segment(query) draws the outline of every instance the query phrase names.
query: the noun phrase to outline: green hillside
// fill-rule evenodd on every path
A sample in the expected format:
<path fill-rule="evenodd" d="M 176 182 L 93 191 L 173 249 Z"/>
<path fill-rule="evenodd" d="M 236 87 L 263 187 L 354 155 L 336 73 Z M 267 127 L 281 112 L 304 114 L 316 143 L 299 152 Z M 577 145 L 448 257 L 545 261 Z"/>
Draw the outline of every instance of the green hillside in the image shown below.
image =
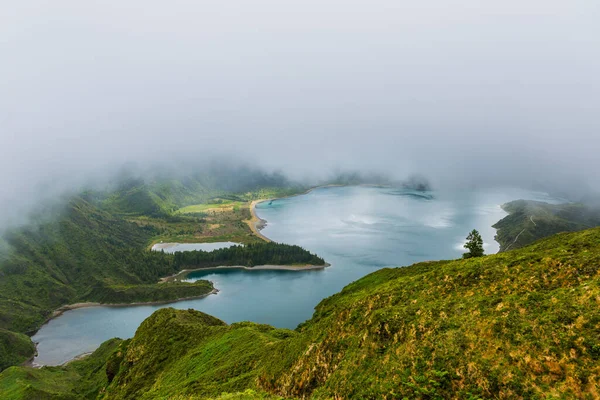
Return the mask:
<path fill-rule="evenodd" d="M 12 365 L 17 365 L 29 359 L 35 351 L 35 347 L 29 338 L 29 337 L 23 334 L 9 331 L 4 329 L 0 329 L 0 371 Z"/>
<path fill-rule="evenodd" d="M 160 301 L 201 295 L 212 291 L 212 286 L 207 283 L 158 285 L 158 278 L 177 272 L 170 256 L 145 250 L 146 245 L 155 232 L 152 228 L 139 226 L 125 221 L 98 208 L 81 197 L 70 199 L 66 206 L 54 209 L 32 221 L 30 225 L 7 232 L 3 239 L 5 246 L 0 264 L 0 329 L 22 333 L 32 333 L 49 317 L 54 310 L 66 304 L 84 301 L 95 301 L 111 303 L 138 301 Z M 20 347 L 8 347 L 14 354 L 2 355 L 0 369 L 33 355 L 33 348 L 30 344 L 25 355 Z M 7 364 L 4 360 L 14 360 Z"/>
<path fill-rule="evenodd" d="M 124 178 L 113 188 L 105 192 L 98 192 L 94 193 L 106 210 L 122 215 L 156 217 L 168 217 L 179 209 L 190 205 L 210 203 L 217 199 L 226 199 L 232 201 L 247 201 L 261 198 L 278 197 L 299 193 L 307 189 L 305 186 L 291 182 L 281 174 L 273 173 L 266 173 L 249 167 L 239 168 L 227 167 L 220 165 L 201 171 L 193 170 L 179 178 L 172 177 L 182 174 L 166 171 L 162 175 L 147 179 L 135 178 Z"/>
<path fill-rule="evenodd" d="M 64 208 L 48 219 L 6 234 L 5 239 L 11 249 L 7 258 L 0 263 L 0 328 L 23 332 L 35 330 L 48 316 L 51 311 L 65 304 L 86 300 L 95 301 L 102 299 L 103 291 L 112 291 L 113 285 L 145 285 L 146 290 L 161 277 L 177 272 L 171 256 L 145 250 L 146 245 L 155 232 L 150 228 L 130 223 L 99 209 L 81 198 L 74 198 Z M 193 290 L 187 290 L 192 295 L 205 293 L 207 288 L 198 286 Z M 164 288 L 155 285 L 156 289 L 164 293 Z"/>
<path fill-rule="evenodd" d="M 572 232 L 600 226 L 600 208 L 587 206 L 579 203 L 555 204 L 526 200 L 517 200 L 505 204 L 501 207 L 510 214 L 492 226 L 497 229 L 496 239 L 500 244 L 500 251 L 516 249 L 532 243 L 537 240 L 562 232 Z"/>
<path fill-rule="evenodd" d="M 253 200 L 288 196 L 306 191 L 307 187 L 290 181 L 278 174 L 268 174 L 249 168 L 227 168 L 222 166 L 208 171 L 191 171 L 188 175 L 175 179 L 181 173 L 165 172 L 161 176 L 145 179 L 124 177 L 116 184 L 104 191 L 92 191 L 88 193 L 91 201 L 104 211 L 154 231 L 154 240 L 170 242 L 201 242 L 232 241 L 246 244 L 259 242 L 263 240 L 252 233 L 246 221 L 251 219 L 250 202 Z"/>
<path fill-rule="evenodd" d="M 239 235 L 241 231 L 250 238 L 246 242 L 259 241 L 241 219 L 251 217 L 247 207 L 220 217 L 223 227 L 215 228 L 213 222 L 194 217 L 176 217 L 170 214 L 172 201 L 181 201 L 182 194 L 161 198 L 142 183 L 136 181 L 124 184 L 127 188 L 105 197 L 97 193 L 89 192 L 80 197 L 71 198 L 66 204 L 41 211 L 27 225 L 5 232 L 0 243 L 2 247 L 0 254 L 0 338 L 15 345 L 5 345 L 6 353 L 0 354 L 0 370 L 23 361 L 32 356 L 34 349 L 31 343 L 26 346 L 16 346 L 25 338 L 17 333 L 32 334 L 50 317 L 53 311 L 64 305 L 87 301 L 116 304 L 121 303 L 167 301 L 204 295 L 214 290 L 211 283 L 202 280 L 194 283 L 172 282 L 166 285 L 157 283 L 160 278 L 172 275 L 189 266 L 197 267 L 223 265 L 291 264 L 315 262 L 324 264 L 323 260 L 298 247 L 272 243 L 218 251 L 214 254 L 202 252 L 192 253 L 195 258 L 185 258 L 148 250 L 150 242 L 172 235 L 181 235 L 209 228 L 217 234 L 231 232 L 231 236 Z M 153 190 L 168 185 L 167 180 L 160 185 L 150 185 Z M 238 196 L 252 196 L 247 193 Z"/>
<path fill-rule="evenodd" d="M 318 305 L 312 318 L 293 331 L 250 323 L 226 324 L 205 314 L 195 311 L 158 310 L 141 325 L 133 339 L 121 343 L 120 348 L 105 359 L 107 367 L 97 369 L 95 378 L 79 379 L 70 365 L 41 376 L 18 380 L 29 369 L 15 366 L 0 374 L 0 388 L 11 387 L 15 394 L 5 398 L 24 398 L 17 389 L 26 386 L 42 387 L 68 375 L 81 384 L 69 383 L 64 386 L 97 390 L 100 398 L 112 399 L 205 398 L 260 398 L 264 395 L 303 398 L 425 398 L 434 399 L 457 398 L 598 398 L 600 384 L 600 227 L 580 232 L 559 234 L 521 249 L 475 259 L 421 263 L 403 268 L 385 268 L 360 279 Z M 104 382 L 108 385 L 100 389 L 89 382 Z"/>

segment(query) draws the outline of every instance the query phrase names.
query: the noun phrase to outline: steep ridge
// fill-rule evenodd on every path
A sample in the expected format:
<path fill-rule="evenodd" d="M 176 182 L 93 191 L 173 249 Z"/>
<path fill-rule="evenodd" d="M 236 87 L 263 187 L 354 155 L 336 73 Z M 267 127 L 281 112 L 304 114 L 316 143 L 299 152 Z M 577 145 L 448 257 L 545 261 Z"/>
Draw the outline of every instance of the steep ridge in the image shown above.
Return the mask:
<path fill-rule="evenodd" d="M 550 204 L 543 202 L 527 200 L 517 200 L 505 204 L 501 207 L 510 214 L 492 226 L 498 230 L 495 238 L 500 244 L 500 251 L 512 250 L 522 247 L 542 238 L 561 232 L 572 232 L 592 228 L 600 225 L 600 207 L 587 205 L 580 203 Z"/>

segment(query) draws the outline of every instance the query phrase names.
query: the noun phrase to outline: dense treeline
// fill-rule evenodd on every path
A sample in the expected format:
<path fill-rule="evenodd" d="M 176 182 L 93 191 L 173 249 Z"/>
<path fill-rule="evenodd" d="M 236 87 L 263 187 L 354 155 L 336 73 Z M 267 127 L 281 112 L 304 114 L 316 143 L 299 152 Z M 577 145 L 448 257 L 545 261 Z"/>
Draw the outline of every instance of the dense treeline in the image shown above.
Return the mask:
<path fill-rule="evenodd" d="M 288 265 L 297 264 L 324 265 L 325 261 L 321 258 L 311 253 L 299 246 L 271 242 L 269 243 L 263 243 L 249 244 L 245 246 L 234 246 L 227 248 L 215 250 L 210 252 L 200 251 L 178 252 L 174 254 L 174 263 L 177 269 L 182 269 L 189 266 L 198 267 L 228 266 L 241 265 L 250 267 L 260 265 Z"/>
<path fill-rule="evenodd" d="M 125 263 L 128 267 L 129 271 L 145 283 L 153 283 L 166 276 L 171 275 L 179 271 L 174 262 L 174 256 L 163 252 L 151 251 L 140 249 L 130 249 L 124 256 Z"/>
<path fill-rule="evenodd" d="M 128 271 L 137 277 L 143 282 L 152 283 L 163 277 L 174 274 L 187 267 L 208 267 L 241 265 L 250 267 L 260 265 L 291 265 L 295 264 L 324 265 L 325 261 L 321 258 L 311 253 L 299 246 L 276 243 L 272 242 L 264 243 L 249 244 L 245 246 L 236 246 L 210 251 L 189 251 L 170 254 L 159 251 L 146 251 L 132 248 L 124 257 L 123 261 L 128 267 Z"/>

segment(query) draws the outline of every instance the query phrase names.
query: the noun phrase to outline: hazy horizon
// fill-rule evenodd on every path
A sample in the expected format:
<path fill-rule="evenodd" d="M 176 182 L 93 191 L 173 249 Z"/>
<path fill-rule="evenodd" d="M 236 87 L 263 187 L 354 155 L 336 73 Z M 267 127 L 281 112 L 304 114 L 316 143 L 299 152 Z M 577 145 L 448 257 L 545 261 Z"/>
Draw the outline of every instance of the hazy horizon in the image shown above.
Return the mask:
<path fill-rule="evenodd" d="M 509 1 L 486 5 L 474 0 L 409 2 L 405 1 L 328 1 L 278 2 L 273 0 L 216 2 L 173 1 L 168 3 L 151 1 L 93 2 L 27 0 L 4 6 L 0 21 L 0 111 L 1 223 L 41 200 L 96 182 L 105 182 L 125 164 L 146 171 L 161 165 L 199 165 L 213 158 L 283 173 L 294 179 L 322 179 L 335 171 L 362 171 L 402 179 L 416 173 L 426 176 L 435 186 L 510 185 L 522 187 L 545 187 L 581 193 L 600 190 L 598 149 L 600 145 L 600 32 L 600 4 L 592 1 Z"/>

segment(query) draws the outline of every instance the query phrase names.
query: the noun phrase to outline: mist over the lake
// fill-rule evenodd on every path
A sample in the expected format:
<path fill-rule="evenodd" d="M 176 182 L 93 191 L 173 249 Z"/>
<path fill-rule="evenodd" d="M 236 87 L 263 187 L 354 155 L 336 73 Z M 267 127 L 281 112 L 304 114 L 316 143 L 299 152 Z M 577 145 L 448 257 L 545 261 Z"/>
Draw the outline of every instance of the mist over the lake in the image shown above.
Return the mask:
<path fill-rule="evenodd" d="M 600 6 L 597 1 L 511 0 L 491 4 L 473 0 L 379 1 L 204 1 L 47 2 L 26 0 L 3 5 L 0 15 L 0 186 L 0 224 L 15 220 L 35 203 L 100 182 L 104 184 L 125 165 L 132 165 L 141 173 L 162 166 L 204 165 L 215 160 L 281 172 L 293 179 L 323 179 L 338 170 L 385 174 L 399 180 L 416 173 L 427 177 L 435 187 L 452 186 L 511 185 L 583 194 L 599 189 L 600 107 Z"/>

